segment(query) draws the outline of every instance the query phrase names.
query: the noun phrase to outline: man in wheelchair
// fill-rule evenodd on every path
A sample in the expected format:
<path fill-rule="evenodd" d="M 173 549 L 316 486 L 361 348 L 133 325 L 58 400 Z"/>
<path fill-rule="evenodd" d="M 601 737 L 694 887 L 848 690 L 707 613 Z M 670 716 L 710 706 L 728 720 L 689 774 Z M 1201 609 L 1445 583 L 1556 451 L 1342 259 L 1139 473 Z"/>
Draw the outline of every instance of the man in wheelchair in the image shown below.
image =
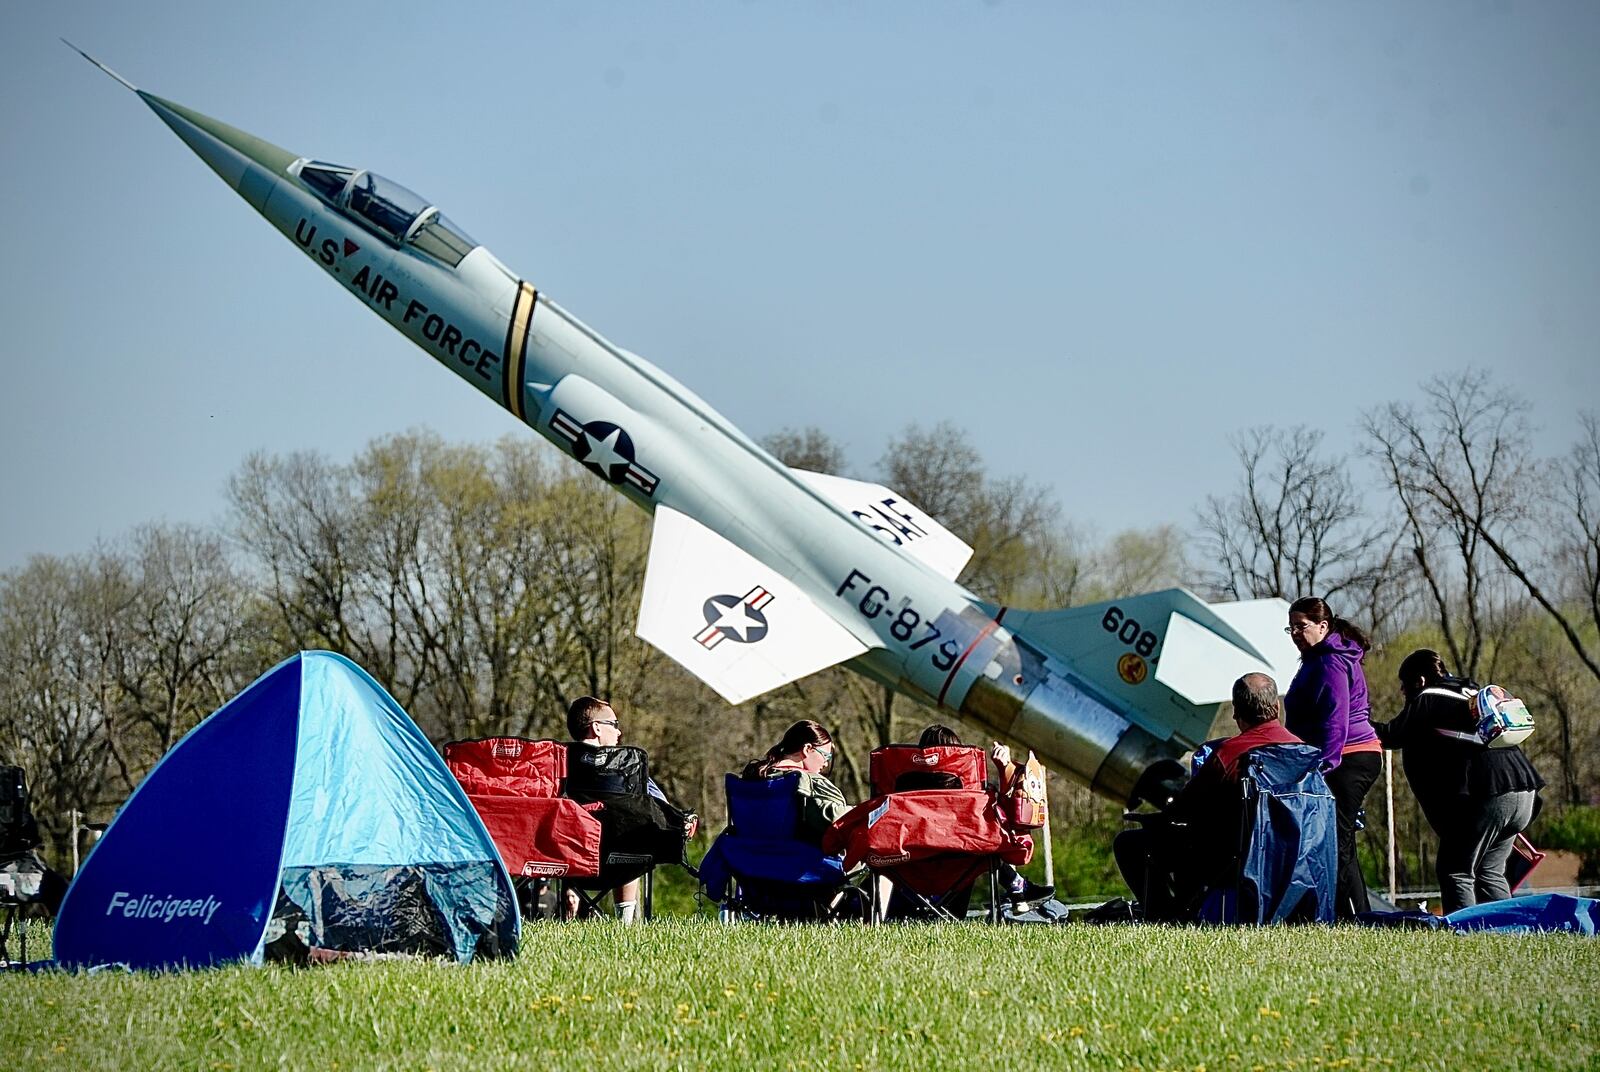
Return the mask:
<path fill-rule="evenodd" d="M 1251 673 L 1236 681 L 1232 690 L 1233 717 L 1240 733 L 1215 743 L 1190 780 L 1174 793 L 1170 782 L 1145 786 L 1135 794 L 1158 807 L 1156 812 L 1132 812 L 1126 817 L 1143 825 L 1121 832 L 1113 841 L 1113 853 L 1126 883 L 1140 901 L 1148 921 L 1179 921 L 1189 919 L 1201 895 L 1209 887 L 1227 879 L 1239 849 L 1243 802 L 1241 776 L 1245 757 L 1254 750 L 1271 745 L 1303 743 L 1280 723 L 1281 703 L 1274 680 L 1266 674 Z"/>

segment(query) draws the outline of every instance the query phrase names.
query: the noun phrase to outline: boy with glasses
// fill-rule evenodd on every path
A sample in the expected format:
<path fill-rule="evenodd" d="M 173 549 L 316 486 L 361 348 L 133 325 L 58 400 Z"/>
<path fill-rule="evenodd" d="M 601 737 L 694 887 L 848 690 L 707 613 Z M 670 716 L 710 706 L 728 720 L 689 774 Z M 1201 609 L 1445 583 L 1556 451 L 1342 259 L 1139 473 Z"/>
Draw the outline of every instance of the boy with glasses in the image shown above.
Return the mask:
<path fill-rule="evenodd" d="M 613 708 L 603 700 L 590 696 L 583 696 L 569 704 L 566 717 L 569 734 L 574 742 L 598 748 L 618 747 L 622 739 L 620 722 Z M 671 804 L 653 778 L 648 778 L 645 787 L 653 805 L 651 809 L 656 824 L 681 822 L 683 840 L 693 838 L 698 826 L 698 817 L 693 813 L 680 810 Z M 633 923 L 637 917 L 639 880 L 635 879 L 612 891 L 617 915 L 624 923 Z M 575 891 L 568 890 L 564 898 L 569 918 L 578 912 L 579 903 Z M 611 810 L 617 810 L 617 804 L 610 804 Z"/>

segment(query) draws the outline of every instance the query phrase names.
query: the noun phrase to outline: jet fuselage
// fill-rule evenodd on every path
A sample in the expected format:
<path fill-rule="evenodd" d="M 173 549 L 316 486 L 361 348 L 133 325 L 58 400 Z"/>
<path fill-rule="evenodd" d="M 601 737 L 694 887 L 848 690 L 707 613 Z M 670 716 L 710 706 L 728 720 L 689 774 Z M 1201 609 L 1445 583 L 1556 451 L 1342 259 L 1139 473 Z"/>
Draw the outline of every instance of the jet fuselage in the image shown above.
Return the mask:
<path fill-rule="evenodd" d="M 1114 709 L 1060 654 L 1015 634 L 1004 624 L 1006 609 L 987 606 L 967 590 L 904 552 L 921 531 L 888 500 L 848 510 L 825 498 L 673 378 L 584 325 L 474 242 L 457 263 L 426 253 L 385 227 L 381 206 L 373 210 L 375 224 L 313 189 L 303 170 L 334 167 L 297 157 L 199 113 L 142 92 L 144 101 L 235 190 L 317 266 L 418 347 L 648 511 L 664 505 L 689 516 L 786 577 L 868 649 L 848 665 L 893 688 L 959 715 L 1037 751 L 1043 759 L 1106 794 L 1123 800 L 1151 761 L 1177 754 L 1194 742 L 1170 739 L 1157 719 L 1147 727 Z M 1126 642 L 1153 661 L 1157 640 L 1136 628 Z"/>

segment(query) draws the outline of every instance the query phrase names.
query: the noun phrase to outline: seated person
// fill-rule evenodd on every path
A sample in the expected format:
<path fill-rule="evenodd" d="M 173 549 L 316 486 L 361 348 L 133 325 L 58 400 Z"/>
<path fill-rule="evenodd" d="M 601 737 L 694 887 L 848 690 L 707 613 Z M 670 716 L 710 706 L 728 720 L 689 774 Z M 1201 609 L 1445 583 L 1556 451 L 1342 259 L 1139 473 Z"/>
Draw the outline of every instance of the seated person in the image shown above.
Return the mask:
<path fill-rule="evenodd" d="M 960 777 L 947 772 L 933 771 L 906 771 L 897 776 L 893 791 L 936 789 L 959 789 L 961 785 Z M 943 725 L 933 724 L 923 730 L 917 743 L 918 748 L 953 746 L 961 747 L 963 743 L 955 730 Z M 1010 761 L 1010 750 L 1004 745 L 996 743 L 989 754 L 996 771 L 995 779 L 988 786 L 998 790 Z"/>
<path fill-rule="evenodd" d="M 584 696 L 570 703 L 566 716 L 569 733 L 573 741 L 597 747 L 613 747 L 621 743 L 620 721 L 610 704 L 591 696 Z M 672 806 L 651 777 L 645 786 L 652 802 L 648 814 L 626 816 L 623 821 L 632 820 L 631 826 L 652 826 L 663 829 L 680 826 L 685 840 L 693 837 L 698 825 L 698 816 Z M 612 892 L 617 914 L 624 923 L 632 923 L 637 915 L 639 880 L 635 879 Z M 565 900 L 568 918 L 578 911 L 580 903 L 575 893 L 568 889 Z M 614 813 L 622 809 L 620 802 L 607 804 L 607 809 Z M 602 826 L 609 832 L 612 827 L 602 811 Z"/>
<path fill-rule="evenodd" d="M 52 917 L 56 914 L 65 895 L 68 883 L 60 874 L 46 866 L 37 851 L 42 845 L 37 823 L 29 805 L 23 770 L 14 766 L 0 766 L 0 903 L 42 904 Z"/>
<path fill-rule="evenodd" d="M 998 870 L 998 881 L 1013 905 L 1049 898 L 1054 892 L 1054 885 L 1040 885 L 1026 879 L 1010 864 L 1001 863 Z M 893 791 L 959 789 L 962 783 L 957 775 L 938 771 L 906 771 L 896 777 Z M 916 746 L 922 748 L 963 745 L 957 732 L 945 725 L 933 724 L 924 729 Z M 995 769 L 995 777 L 988 787 L 998 792 L 1004 788 L 1005 772 L 1011 763 L 1011 754 L 1007 745 L 995 743 L 988 756 Z"/>
<path fill-rule="evenodd" d="M 778 743 L 769 749 L 765 757 L 748 763 L 740 776 L 747 780 L 769 779 L 794 771 L 801 773 L 796 791 L 801 796 L 800 829 L 794 832 L 794 837 L 811 844 L 820 845 L 823 835 L 850 807 L 841 792 L 823 775 L 831 768 L 833 741 L 827 730 L 814 720 L 801 720 L 790 726 Z"/>
<path fill-rule="evenodd" d="M 1243 758 L 1253 750 L 1270 745 L 1304 743 L 1281 724 L 1281 702 L 1273 678 L 1256 672 L 1237 679 L 1232 689 L 1233 717 L 1240 733 L 1219 743 L 1154 824 L 1118 833 L 1112 850 L 1126 883 L 1144 904 L 1146 920 L 1178 920 L 1213 880 L 1218 866 L 1231 862 L 1236 854 L 1241 821 L 1241 771 Z"/>

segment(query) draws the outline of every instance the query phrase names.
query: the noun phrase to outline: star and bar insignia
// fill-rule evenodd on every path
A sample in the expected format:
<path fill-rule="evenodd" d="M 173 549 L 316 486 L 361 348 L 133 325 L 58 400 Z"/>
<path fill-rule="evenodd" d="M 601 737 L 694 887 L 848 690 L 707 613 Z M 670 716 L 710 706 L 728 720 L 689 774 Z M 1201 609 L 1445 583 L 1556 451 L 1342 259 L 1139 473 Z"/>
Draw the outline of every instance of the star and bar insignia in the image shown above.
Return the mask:
<path fill-rule="evenodd" d="M 707 625 L 695 635 L 695 640 L 708 650 L 712 650 L 725 639 L 741 643 L 755 643 L 767 636 L 768 624 L 762 609 L 773 601 L 773 595 L 759 584 L 742 597 L 727 594 L 715 595 L 705 601 L 702 609 Z"/>
<path fill-rule="evenodd" d="M 610 422 L 595 420 L 582 425 L 567 412 L 558 409 L 550 421 L 550 428 L 569 443 L 574 457 L 587 468 L 612 484 L 632 486 L 647 497 L 652 496 L 659 482 L 658 477 L 636 461 L 634 444 L 624 429 Z"/>

